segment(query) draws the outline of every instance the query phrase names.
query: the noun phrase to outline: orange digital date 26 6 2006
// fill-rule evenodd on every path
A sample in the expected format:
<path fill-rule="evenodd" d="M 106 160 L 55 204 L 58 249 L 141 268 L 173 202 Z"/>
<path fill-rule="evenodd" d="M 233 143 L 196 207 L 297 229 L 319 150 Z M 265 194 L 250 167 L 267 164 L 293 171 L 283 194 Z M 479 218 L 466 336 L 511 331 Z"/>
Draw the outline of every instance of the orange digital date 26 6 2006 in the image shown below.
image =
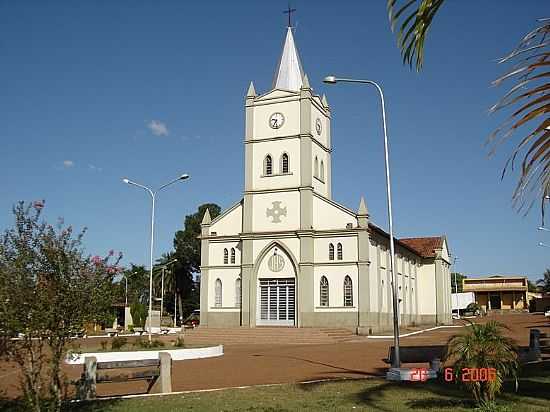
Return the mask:
<path fill-rule="evenodd" d="M 463 382 L 477 382 L 494 381 L 496 378 L 496 368 L 463 368 L 456 375 L 453 368 L 445 368 L 444 373 L 444 377 L 445 381 L 450 382 L 454 381 L 456 378 Z"/>

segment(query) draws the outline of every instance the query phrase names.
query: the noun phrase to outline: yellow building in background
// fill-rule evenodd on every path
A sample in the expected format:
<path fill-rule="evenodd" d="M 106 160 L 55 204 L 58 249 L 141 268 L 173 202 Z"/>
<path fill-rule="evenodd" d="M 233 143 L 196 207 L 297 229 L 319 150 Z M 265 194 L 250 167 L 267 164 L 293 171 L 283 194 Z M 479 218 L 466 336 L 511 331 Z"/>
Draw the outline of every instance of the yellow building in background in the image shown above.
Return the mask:
<path fill-rule="evenodd" d="M 485 311 L 492 310 L 528 310 L 528 302 L 527 298 L 528 286 L 527 277 L 523 276 L 511 276 L 495 275 L 495 276 L 472 278 L 467 278 L 463 279 L 463 292 L 473 292 L 475 296 L 475 302 L 479 304 Z"/>

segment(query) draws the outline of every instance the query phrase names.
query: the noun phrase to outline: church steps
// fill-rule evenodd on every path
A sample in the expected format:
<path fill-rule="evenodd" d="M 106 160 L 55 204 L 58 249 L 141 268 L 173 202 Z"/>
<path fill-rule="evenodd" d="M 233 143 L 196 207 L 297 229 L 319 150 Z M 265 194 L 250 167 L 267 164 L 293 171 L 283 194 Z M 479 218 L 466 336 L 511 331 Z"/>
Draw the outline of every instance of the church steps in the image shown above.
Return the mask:
<path fill-rule="evenodd" d="M 288 328 L 259 327 L 255 328 L 202 328 L 186 331 L 185 336 L 186 341 L 190 343 L 221 343 L 230 344 L 243 343 L 266 344 L 314 344 L 333 343 L 350 341 L 357 337 L 350 331 L 352 330 L 339 328 L 329 329 L 305 328 Z"/>

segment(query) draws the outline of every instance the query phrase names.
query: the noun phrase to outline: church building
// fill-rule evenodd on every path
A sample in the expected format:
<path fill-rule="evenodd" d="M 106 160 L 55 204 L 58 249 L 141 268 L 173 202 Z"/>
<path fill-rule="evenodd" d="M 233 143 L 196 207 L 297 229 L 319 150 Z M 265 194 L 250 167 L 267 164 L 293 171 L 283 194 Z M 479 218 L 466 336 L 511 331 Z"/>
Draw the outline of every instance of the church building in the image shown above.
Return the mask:
<path fill-rule="evenodd" d="M 200 327 L 245 327 L 268 326 L 304 327 L 347 327 L 363 334 L 392 329 L 392 299 L 389 242 L 389 234 L 371 222 L 366 203 L 362 197 L 357 210 L 352 210 L 332 200 L 331 123 L 331 110 L 325 96 L 315 94 L 303 69 L 290 27 L 288 27 L 282 53 L 270 91 L 259 95 L 251 82 L 245 100 L 244 150 L 245 154 L 244 191 L 243 198 L 213 220 L 206 211 L 201 227 Z M 400 325 L 449 323 L 451 319 L 450 256 L 445 236 L 395 239 Z"/>

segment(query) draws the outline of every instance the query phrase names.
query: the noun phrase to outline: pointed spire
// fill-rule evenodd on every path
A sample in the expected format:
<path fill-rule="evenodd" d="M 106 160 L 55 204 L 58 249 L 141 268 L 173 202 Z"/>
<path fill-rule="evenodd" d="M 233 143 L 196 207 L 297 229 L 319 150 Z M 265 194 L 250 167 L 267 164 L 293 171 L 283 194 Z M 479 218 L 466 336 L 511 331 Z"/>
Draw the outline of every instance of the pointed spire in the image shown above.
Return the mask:
<path fill-rule="evenodd" d="M 211 223 L 211 217 L 209 211 L 209 209 L 207 208 L 204 214 L 203 219 L 201 223 L 201 225 L 207 225 Z"/>
<path fill-rule="evenodd" d="M 248 98 L 252 97 L 256 97 L 257 95 L 254 86 L 253 82 L 251 81 L 248 89 L 246 97 Z"/>
<path fill-rule="evenodd" d="M 302 84 L 301 88 L 311 88 L 309 82 L 309 80 L 307 74 L 304 74 L 303 78 L 302 79 Z"/>
<path fill-rule="evenodd" d="M 327 108 L 329 107 L 327 99 L 325 94 L 323 94 L 322 97 L 322 102 L 323 106 Z"/>
<path fill-rule="evenodd" d="M 277 67 L 273 83 L 273 89 L 283 89 L 297 91 L 302 87 L 302 79 L 304 75 L 301 63 L 292 33 L 291 27 L 288 27 L 282 54 Z"/>
<path fill-rule="evenodd" d="M 360 202 L 360 203 L 358 211 L 358 215 L 368 215 L 368 211 L 364 197 L 362 195 Z"/>

